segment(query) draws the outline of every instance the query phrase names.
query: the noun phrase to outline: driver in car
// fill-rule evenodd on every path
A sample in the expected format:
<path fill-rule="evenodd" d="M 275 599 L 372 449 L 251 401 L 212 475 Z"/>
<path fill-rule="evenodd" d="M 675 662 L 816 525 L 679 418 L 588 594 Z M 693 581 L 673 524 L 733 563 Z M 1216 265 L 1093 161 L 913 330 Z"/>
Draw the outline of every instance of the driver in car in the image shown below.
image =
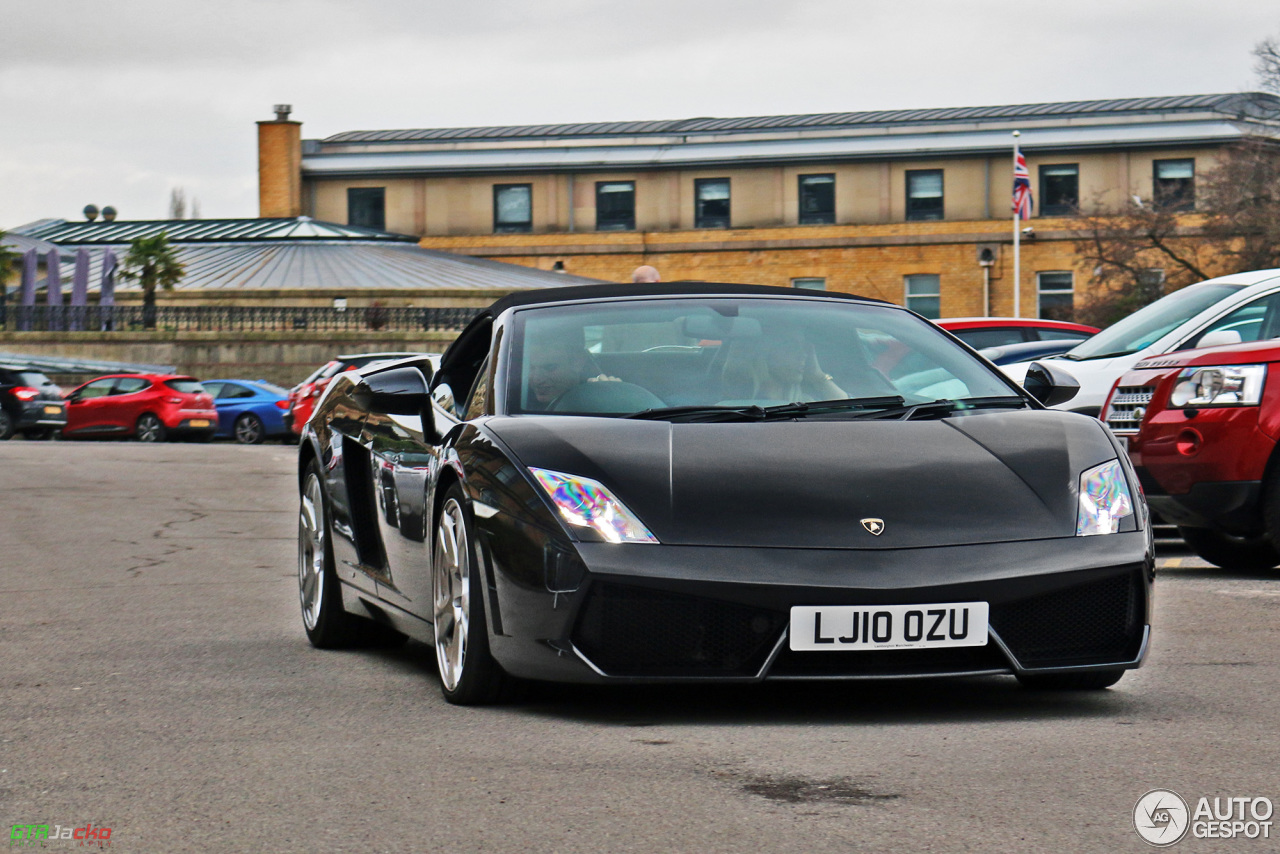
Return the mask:
<path fill-rule="evenodd" d="M 547 410 L 555 399 L 584 382 L 619 381 L 617 378 L 593 371 L 594 366 L 585 348 L 581 328 L 571 329 L 544 329 L 541 334 L 528 336 L 524 351 L 529 365 L 529 409 Z"/>

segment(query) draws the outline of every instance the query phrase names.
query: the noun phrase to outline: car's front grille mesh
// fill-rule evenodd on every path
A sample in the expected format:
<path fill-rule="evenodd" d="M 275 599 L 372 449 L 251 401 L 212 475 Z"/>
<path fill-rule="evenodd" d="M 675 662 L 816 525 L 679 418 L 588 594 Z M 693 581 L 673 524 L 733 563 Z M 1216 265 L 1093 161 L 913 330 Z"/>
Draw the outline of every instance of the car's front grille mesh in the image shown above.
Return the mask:
<path fill-rule="evenodd" d="M 1125 386 L 1117 388 L 1108 405 L 1105 419 L 1109 427 L 1114 431 L 1124 433 L 1132 433 L 1138 430 L 1146 410 L 1152 399 L 1154 392 L 1154 386 Z"/>
<path fill-rule="evenodd" d="M 572 637 L 579 650 L 607 675 L 625 677 L 749 677 L 758 674 L 787 625 L 789 609 L 769 609 L 637 586 L 597 581 L 589 590 Z M 1042 594 L 1004 602 L 992 599 L 990 625 L 1023 667 L 1041 667 L 1120 663 L 1134 658 L 1141 641 L 1145 609 L 1142 569 L 1133 568 Z M 983 647 L 825 652 L 793 652 L 784 647 L 766 676 L 817 677 L 944 674 L 1005 669 L 1011 666 L 994 642 Z M 848 591 L 849 602 L 858 601 L 858 591 Z"/>
<path fill-rule="evenodd" d="M 595 583 L 590 590 L 574 634 L 575 644 L 595 665 L 611 676 L 753 676 L 761 669 L 787 618 L 785 613 L 692 596 L 613 583 Z"/>
<path fill-rule="evenodd" d="M 1023 666 L 1061 666 L 1119 662 L 1136 655 L 1141 636 L 1145 607 L 1140 569 L 991 607 L 991 626 Z"/>

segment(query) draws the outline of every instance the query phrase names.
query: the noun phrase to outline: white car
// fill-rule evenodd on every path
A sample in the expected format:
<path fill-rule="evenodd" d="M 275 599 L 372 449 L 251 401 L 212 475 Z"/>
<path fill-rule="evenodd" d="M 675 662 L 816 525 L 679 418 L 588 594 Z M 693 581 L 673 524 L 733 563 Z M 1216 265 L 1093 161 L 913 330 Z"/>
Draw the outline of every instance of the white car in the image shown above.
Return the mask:
<path fill-rule="evenodd" d="M 1176 351 L 1280 337 L 1280 268 L 1239 273 L 1204 281 L 1173 292 L 1107 328 L 1062 355 L 1038 360 L 1066 370 L 1080 382 L 1080 392 L 1061 408 L 1097 416 L 1115 381 L 1142 359 Z M 1031 363 L 1004 365 L 1002 370 L 1021 384 Z"/>

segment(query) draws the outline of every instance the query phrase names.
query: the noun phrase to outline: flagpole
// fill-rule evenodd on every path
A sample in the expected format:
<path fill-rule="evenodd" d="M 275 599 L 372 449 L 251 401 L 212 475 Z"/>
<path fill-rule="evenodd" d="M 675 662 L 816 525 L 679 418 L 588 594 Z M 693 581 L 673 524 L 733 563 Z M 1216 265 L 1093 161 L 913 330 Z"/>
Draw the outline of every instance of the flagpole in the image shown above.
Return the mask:
<path fill-rule="evenodd" d="M 1013 214 L 1013 242 L 1014 252 L 1013 275 L 1013 317 L 1020 317 L 1020 211 L 1015 207 Z M 1020 131 L 1014 130 L 1012 134 L 1014 138 L 1013 155 L 1013 163 L 1015 174 L 1017 169 L 1019 149 L 1017 140 L 1020 136 Z"/>

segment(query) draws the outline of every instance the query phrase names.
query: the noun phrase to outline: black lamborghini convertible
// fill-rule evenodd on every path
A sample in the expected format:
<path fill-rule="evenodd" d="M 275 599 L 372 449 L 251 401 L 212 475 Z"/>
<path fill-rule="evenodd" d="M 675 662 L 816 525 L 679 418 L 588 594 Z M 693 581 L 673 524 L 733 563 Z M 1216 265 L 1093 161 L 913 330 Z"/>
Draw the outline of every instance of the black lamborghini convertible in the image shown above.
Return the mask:
<path fill-rule="evenodd" d="M 1147 512 L 1127 458 L 1101 421 L 1045 408 L 1074 394 L 1074 381 L 1050 366 L 1033 366 L 1023 390 L 948 333 L 901 307 L 848 295 L 741 285 L 679 284 L 580 287 L 518 293 L 498 301 L 464 329 L 434 373 L 426 356 L 386 363 L 335 378 L 306 427 L 300 449 L 299 583 L 305 630 L 316 647 L 393 643 L 412 636 L 435 646 L 444 697 L 461 704 L 493 701 L 522 679 L 574 682 L 740 681 L 1010 674 L 1033 687 L 1100 689 L 1141 663 L 1148 645 L 1153 553 Z"/>

